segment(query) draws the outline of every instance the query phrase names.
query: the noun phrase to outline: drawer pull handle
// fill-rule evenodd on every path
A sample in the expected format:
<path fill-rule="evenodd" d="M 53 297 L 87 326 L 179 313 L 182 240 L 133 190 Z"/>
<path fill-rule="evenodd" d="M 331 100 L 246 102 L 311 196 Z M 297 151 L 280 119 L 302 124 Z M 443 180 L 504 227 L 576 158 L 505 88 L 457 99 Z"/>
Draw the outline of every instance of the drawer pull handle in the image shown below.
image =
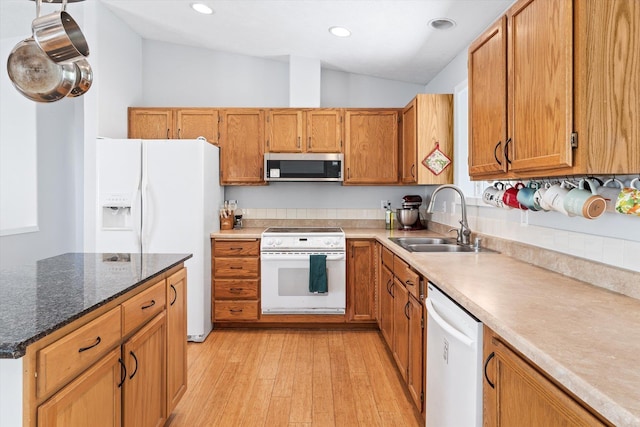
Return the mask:
<path fill-rule="evenodd" d="M 118 388 L 120 388 L 123 384 L 126 379 L 127 375 L 126 371 L 126 367 L 121 357 L 120 359 L 119 357 L 118 361 L 121 367 L 121 380 L 119 384 L 118 383 Z"/>
<path fill-rule="evenodd" d="M 410 280 L 406 280 L 405 283 L 406 285 L 410 286 L 414 286 L 415 284 Z"/>
<path fill-rule="evenodd" d="M 485 361 L 484 366 L 484 376 L 487 382 L 491 388 L 495 389 L 495 384 L 491 382 L 488 376 L 487 371 L 487 367 L 490 361 L 494 356 L 495 358 L 495 352 L 491 352 Z"/>
<path fill-rule="evenodd" d="M 241 293 L 243 290 L 243 288 L 230 288 L 230 290 L 229 291 L 233 293 Z"/>
<path fill-rule="evenodd" d="M 130 351 L 130 355 L 134 358 L 135 363 L 135 367 L 133 372 L 132 373 L 129 377 L 129 379 L 133 379 L 133 378 L 137 372 L 138 368 L 138 361 L 136 356 L 133 351 Z"/>
<path fill-rule="evenodd" d="M 231 309 L 230 312 L 233 313 L 242 313 L 243 309 Z"/>
<path fill-rule="evenodd" d="M 240 266 L 231 266 L 230 269 L 235 270 L 241 270 L 244 268 Z"/>
<path fill-rule="evenodd" d="M 177 299 L 177 291 L 174 285 L 172 284 L 171 283 L 170 287 L 172 290 L 174 294 L 174 298 L 173 299 L 170 303 L 171 306 L 173 306 Z"/>
<path fill-rule="evenodd" d="M 230 250 L 237 250 L 241 251 L 245 248 L 241 247 L 231 247 Z"/>
<path fill-rule="evenodd" d="M 101 343 L 101 337 L 98 336 L 96 339 L 95 343 L 89 346 L 80 348 L 78 351 L 80 353 L 88 350 L 97 346 Z"/>
<path fill-rule="evenodd" d="M 155 300 L 151 300 L 151 302 L 147 305 L 142 306 L 141 308 L 142 310 L 147 309 L 152 307 L 156 304 Z"/>

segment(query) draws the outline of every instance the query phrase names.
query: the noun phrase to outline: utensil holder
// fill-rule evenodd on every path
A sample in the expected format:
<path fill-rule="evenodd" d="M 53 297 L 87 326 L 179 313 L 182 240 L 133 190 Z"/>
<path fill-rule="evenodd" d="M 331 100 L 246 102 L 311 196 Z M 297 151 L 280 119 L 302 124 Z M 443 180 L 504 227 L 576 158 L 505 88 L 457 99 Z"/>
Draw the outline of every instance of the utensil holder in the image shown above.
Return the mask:
<path fill-rule="evenodd" d="M 229 230 L 233 229 L 233 217 L 220 217 L 220 229 L 223 230 Z"/>

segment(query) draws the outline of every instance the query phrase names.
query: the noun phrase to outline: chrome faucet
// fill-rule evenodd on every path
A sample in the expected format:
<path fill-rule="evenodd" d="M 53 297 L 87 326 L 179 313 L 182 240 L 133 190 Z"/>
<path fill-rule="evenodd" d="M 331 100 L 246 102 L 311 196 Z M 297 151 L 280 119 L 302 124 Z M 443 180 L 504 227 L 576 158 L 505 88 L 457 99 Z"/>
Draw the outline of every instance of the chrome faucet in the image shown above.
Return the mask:
<path fill-rule="evenodd" d="M 433 209 L 436 196 L 437 193 L 446 188 L 450 188 L 458 193 L 461 199 L 461 207 L 462 211 L 461 214 L 462 216 L 459 222 L 461 226 L 459 230 L 457 230 L 457 243 L 463 245 L 470 245 L 470 239 L 471 231 L 468 225 L 466 211 L 466 201 L 463 193 L 461 189 L 454 185 L 447 184 L 437 187 L 433 192 L 428 206 L 426 212 L 429 213 L 433 213 Z M 451 231 L 456 229 L 452 229 Z"/>

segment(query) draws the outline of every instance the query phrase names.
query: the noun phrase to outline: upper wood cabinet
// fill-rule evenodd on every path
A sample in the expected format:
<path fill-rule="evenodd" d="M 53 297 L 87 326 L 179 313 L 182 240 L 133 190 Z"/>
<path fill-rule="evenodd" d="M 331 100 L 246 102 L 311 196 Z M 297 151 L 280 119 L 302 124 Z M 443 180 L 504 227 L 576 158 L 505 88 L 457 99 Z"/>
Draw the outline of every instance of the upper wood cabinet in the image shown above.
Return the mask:
<path fill-rule="evenodd" d="M 344 184 L 398 184 L 398 110 L 345 110 L 345 173 Z"/>
<path fill-rule="evenodd" d="M 469 108 L 470 118 L 469 141 L 469 173 L 475 179 L 590 174 L 627 174 L 640 172 L 640 100 L 631 94 L 640 91 L 640 76 L 634 64 L 640 61 L 640 4 L 634 0 L 610 2 L 563 0 L 522 0 L 511 6 L 508 13 L 471 45 L 469 52 Z"/>
<path fill-rule="evenodd" d="M 227 109 L 220 112 L 220 181 L 222 185 L 237 184 L 264 184 L 263 167 L 264 141 L 264 111 L 259 109 Z"/>
<path fill-rule="evenodd" d="M 266 111 L 266 131 L 267 137 L 265 151 L 270 152 L 320 152 L 337 153 L 341 152 L 342 140 L 342 110 L 330 109 L 315 109 L 311 110 L 289 109 L 275 109 Z"/>
<path fill-rule="evenodd" d="M 209 108 L 128 108 L 128 137 L 144 139 L 195 139 L 199 137 L 203 137 L 213 144 L 218 144 L 218 110 Z"/>
<path fill-rule="evenodd" d="M 548 379 L 548 377 L 535 366 L 515 352 L 503 342 L 501 338 L 485 327 L 483 339 L 484 355 L 483 414 L 483 425 L 488 427 L 511 426 L 533 427 L 538 426 L 600 426 L 611 425 L 604 422 L 568 393 Z"/>
<path fill-rule="evenodd" d="M 453 96 L 449 94 L 419 94 L 403 109 L 402 114 L 401 127 L 402 137 L 400 141 L 400 179 L 403 184 L 440 184 L 453 183 Z M 436 143 L 441 152 L 451 159 L 451 164 L 438 175 L 426 167 L 422 162 L 436 147 Z"/>

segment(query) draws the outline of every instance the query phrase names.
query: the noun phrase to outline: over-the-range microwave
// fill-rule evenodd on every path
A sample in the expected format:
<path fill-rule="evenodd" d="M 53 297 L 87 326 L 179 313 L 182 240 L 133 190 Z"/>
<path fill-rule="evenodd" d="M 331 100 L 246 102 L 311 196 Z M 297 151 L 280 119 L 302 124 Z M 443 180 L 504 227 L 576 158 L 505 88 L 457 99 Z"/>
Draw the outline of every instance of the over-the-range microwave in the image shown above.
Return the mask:
<path fill-rule="evenodd" d="M 264 181 L 343 181 L 343 153 L 265 153 L 264 158 Z"/>

